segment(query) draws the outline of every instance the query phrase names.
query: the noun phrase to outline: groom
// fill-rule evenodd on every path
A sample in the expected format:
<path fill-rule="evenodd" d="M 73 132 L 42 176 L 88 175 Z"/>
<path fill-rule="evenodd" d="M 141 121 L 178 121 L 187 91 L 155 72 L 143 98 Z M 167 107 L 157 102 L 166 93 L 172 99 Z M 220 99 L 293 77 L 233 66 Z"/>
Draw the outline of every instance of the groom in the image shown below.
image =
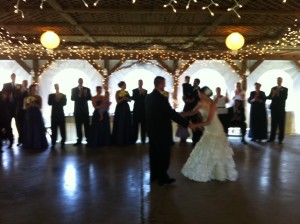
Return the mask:
<path fill-rule="evenodd" d="M 167 171 L 169 167 L 170 159 L 170 148 L 173 143 L 172 136 L 172 120 L 184 127 L 188 127 L 188 121 L 183 118 L 173 109 L 171 107 L 169 103 L 168 98 L 163 95 L 164 91 L 165 83 L 165 78 L 158 76 L 154 79 L 154 84 L 155 88 L 146 98 L 145 104 L 146 106 L 146 123 L 149 140 L 150 179 L 151 182 L 158 181 L 159 185 L 171 184 L 171 183 L 175 182 L 175 179 L 169 177 Z"/>

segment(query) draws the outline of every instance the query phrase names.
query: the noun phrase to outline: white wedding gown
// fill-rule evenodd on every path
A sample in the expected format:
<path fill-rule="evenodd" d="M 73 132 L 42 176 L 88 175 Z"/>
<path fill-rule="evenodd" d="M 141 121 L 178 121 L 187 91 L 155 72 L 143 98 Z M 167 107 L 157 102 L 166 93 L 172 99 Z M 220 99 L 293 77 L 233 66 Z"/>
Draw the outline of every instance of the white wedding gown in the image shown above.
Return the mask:
<path fill-rule="evenodd" d="M 200 182 L 205 182 L 209 181 L 213 179 L 221 181 L 229 180 L 232 181 L 236 180 L 238 176 L 232 156 L 233 156 L 233 151 L 228 142 L 222 125 L 218 118 L 217 113 L 215 113 L 211 123 L 207 126 L 205 126 L 204 133 L 200 141 L 196 144 L 187 161 L 182 168 L 182 172 L 184 176 L 192 180 Z M 204 120 L 208 118 L 208 110 L 201 108 L 200 111 L 202 115 Z"/>

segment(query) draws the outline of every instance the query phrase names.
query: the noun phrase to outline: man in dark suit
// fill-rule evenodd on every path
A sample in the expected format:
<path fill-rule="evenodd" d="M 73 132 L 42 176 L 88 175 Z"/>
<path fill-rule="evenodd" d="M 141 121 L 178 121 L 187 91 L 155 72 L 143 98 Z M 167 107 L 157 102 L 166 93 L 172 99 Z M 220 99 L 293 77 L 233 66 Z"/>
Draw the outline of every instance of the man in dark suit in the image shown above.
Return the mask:
<path fill-rule="evenodd" d="M 228 123 L 225 131 L 228 133 L 228 128 L 231 127 L 238 127 L 241 129 L 242 137 L 241 142 L 245 144 L 247 144 L 246 139 L 245 141 L 246 129 L 247 125 L 246 124 L 245 119 L 246 121 L 244 108 L 243 106 L 243 102 L 240 100 L 235 100 L 233 106 L 228 108 Z"/>
<path fill-rule="evenodd" d="M 183 110 L 185 111 L 189 111 L 195 108 L 197 104 L 198 104 L 200 100 L 199 96 L 200 86 L 200 79 L 196 78 L 195 78 L 193 83 L 191 97 L 189 100 L 189 102 L 188 107 Z M 193 134 L 192 137 L 193 146 L 195 146 L 198 141 L 199 141 L 203 134 L 203 128 L 197 128 L 192 131 Z M 199 113 L 189 118 L 193 123 L 197 123 L 202 121 L 202 116 L 200 112 Z"/>
<path fill-rule="evenodd" d="M 184 100 L 184 103 L 186 98 L 191 96 L 193 91 L 193 88 L 191 84 L 190 83 L 190 76 L 185 76 L 185 81 L 182 85 L 183 93 L 183 102 Z"/>
<path fill-rule="evenodd" d="M 142 88 L 143 86 L 143 80 L 138 80 L 138 88 L 132 90 L 132 97 L 130 97 L 134 100 L 133 113 L 133 126 L 134 142 L 136 142 L 138 138 L 138 134 L 139 126 L 140 125 L 141 142 L 144 144 L 146 140 L 146 130 L 145 111 L 145 99 L 147 94 L 147 90 Z"/>
<path fill-rule="evenodd" d="M 13 134 L 6 131 L 10 128 L 11 128 L 10 121 L 9 123 L 10 114 L 9 109 L 7 106 L 7 100 L 8 96 L 7 92 L 3 91 L 1 91 L 0 94 L 0 153 L 2 153 L 3 152 L 2 147 L 2 141 L 8 139 L 6 138 L 10 139 L 14 136 L 11 135 Z"/>
<path fill-rule="evenodd" d="M 281 86 L 283 80 L 280 76 L 277 79 L 277 86 L 273 87 L 270 92 L 270 93 L 267 97 L 267 99 L 269 99 L 272 101 L 270 105 L 271 115 L 271 131 L 270 136 L 267 142 L 272 142 L 275 140 L 276 130 L 277 132 L 277 127 L 279 128 L 279 132 L 278 137 L 279 144 L 281 144 L 284 138 L 285 124 L 285 106 L 286 100 L 288 96 L 288 89 L 285 87 Z"/>
<path fill-rule="evenodd" d="M 29 94 L 28 87 L 28 82 L 27 80 L 23 80 L 22 83 L 20 96 L 18 100 L 16 116 L 18 118 L 16 119 L 19 124 L 19 127 L 17 126 L 19 134 L 18 144 L 17 144 L 18 146 L 22 144 L 23 144 L 24 138 L 24 125 L 25 113 L 24 104 L 24 100 L 28 95 Z"/>
<path fill-rule="evenodd" d="M 74 146 L 78 146 L 82 144 L 82 136 L 83 138 L 82 131 L 82 125 L 84 126 L 85 136 L 87 139 L 89 132 L 89 116 L 88 101 L 91 100 L 91 93 L 89 88 L 83 86 L 83 79 L 79 78 L 78 82 L 78 86 L 72 89 L 71 96 L 71 100 L 74 101 L 74 114 L 76 127 L 77 137 L 77 141 L 74 145 Z"/>
<path fill-rule="evenodd" d="M 155 89 L 148 95 L 147 95 L 145 104 L 146 106 L 146 124 L 149 141 L 150 177 L 151 183 L 157 180 L 160 185 L 175 183 L 175 179 L 169 177 L 167 171 L 169 167 L 170 159 L 170 148 L 173 143 L 172 128 L 172 120 L 184 127 L 188 127 L 188 121 L 183 118 L 173 109 L 169 103 L 167 98 L 163 95 L 165 84 L 165 78 L 158 76 L 154 79 L 154 83 Z"/>
<path fill-rule="evenodd" d="M 17 106 L 19 102 L 20 93 L 21 89 L 21 85 L 15 83 L 16 76 L 13 72 L 11 75 L 11 80 L 13 80 L 9 83 L 5 83 L 2 90 L 8 94 L 7 101 L 7 105 L 9 109 L 9 122 L 10 126 L 7 131 L 8 133 L 13 133 L 12 132 L 11 124 L 12 118 L 15 118 L 15 121 L 18 132 L 20 129 L 20 125 L 17 118 L 16 119 L 17 110 Z M 13 137 L 10 137 L 9 142 L 10 142 L 8 148 L 12 148 L 13 142 Z M 9 136 L 14 136 L 11 134 L 11 135 L 9 134 Z"/>
<path fill-rule="evenodd" d="M 66 138 L 66 130 L 64 110 L 63 107 L 66 105 L 67 101 L 66 95 L 59 92 L 59 85 L 55 83 L 54 87 L 56 92 L 48 95 L 48 105 L 52 106 L 51 115 L 51 129 L 52 133 L 51 137 L 52 147 L 51 145 L 52 150 L 55 147 L 57 138 L 57 130 L 59 126 L 61 137 L 61 148 L 64 148 L 64 146 Z"/>

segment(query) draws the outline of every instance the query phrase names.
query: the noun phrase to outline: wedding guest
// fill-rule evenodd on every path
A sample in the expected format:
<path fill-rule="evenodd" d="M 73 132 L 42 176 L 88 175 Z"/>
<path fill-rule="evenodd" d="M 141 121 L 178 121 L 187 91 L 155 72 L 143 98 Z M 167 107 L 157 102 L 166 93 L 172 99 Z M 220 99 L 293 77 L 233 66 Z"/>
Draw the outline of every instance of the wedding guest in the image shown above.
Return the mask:
<path fill-rule="evenodd" d="M 184 109 L 184 111 L 189 111 L 194 109 L 200 101 L 201 99 L 199 98 L 200 84 L 200 79 L 196 78 L 195 80 L 194 78 L 193 86 L 192 97 L 190 103 L 187 108 Z M 192 140 L 193 144 L 191 145 L 195 146 L 198 141 L 200 140 L 203 133 L 204 128 L 202 127 L 197 127 L 199 128 L 192 129 Z M 199 112 L 188 118 L 193 123 L 198 123 L 202 121 L 202 116 L 200 112 Z"/>
<path fill-rule="evenodd" d="M 2 149 L 3 145 L 3 141 L 7 139 L 7 138 L 10 139 L 12 138 L 12 133 L 6 131 L 9 130 L 10 126 L 9 120 L 10 116 L 10 112 L 8 106 L 7 108 L 7 103 L 8 93 L 4 91 L 1 91 L 0 94 L 0 153 L 4 152 L 3 151 Z"/>
<path fill-rule="evenodd" d="M 158 181 L 159 185 L 172 184 L 176 180 L 168 176 L 168 170 L 170 162 L 170 148 L 173 143 L 172 132 L 172 120 L 180 124 L 181 126 L 186 127 L 188 126 L 188 121 L 183 118 L 173 109 L 169 103 L 168 99 L 163 95 L 165 86 L 165 78 L 158 76 L 154 79 L 154 90 L 148 95 L 147 95 L 145 103 L 146 107 L 146 117 L 147 131 L 149 139 L 149 148 L 150 170 L 150 182 Z"/>
<path fill-rule="evenodd" d="M 102 87 L 97 85 L 96 90 L 96 95 L 92 97 L 92 103 L 95 110 L 94 110 L 93 114 L 92 119 L 89 136 L 88 140 L 87 147 L 94 148 L 96 148 L 102 146 L 107 146 L 111 144 L 110 122 L 110 119 L 108 111 L 111 104 L 111 102 L 107 99 L 106 99 L 109 95 L 108 93 L 104 94 L 107 96 L 102 96 Z M 102 119 L 100 119 L 100 115 L 99 110 L 101 110 L 102 115 Z"/>
<path fill-rule="evenodd" d="M 147 94 L 147 90 L 143 88 L 143 80 L 139 79 L 141 80 L 138 80 L 138 88 L 132 90 L 132 100 L 134 100 L 133 113 L 133 137 L 134 137 L 133 141 L 134 143 L 138 140 L 139 127 L 140 125 L 140 132 L 141 142 L 144 144 L 146 141 L 146 130 L 145 111 L 145 98 Z"/>
<path fill-rule="evenodd" d="M 270 108 L 271 112 L 271 130 L 269 138 L 267 142 L 274 142 L 277 129 L 278 128 L 279 129 L 278 138 L 278 143 L 281 144 L 284 138 L 285 132 L 285 106 L 288 95 L 288 88 L 282 86 L 282 81 L 283 81 L 282 77 L 278 77 L 277 80 L 277 86 L 273 87 L 270 92 L 270 94 L 266 98 L 271 100 Z"/>
<path fill-rule="evenodd" d="M 186 98 L 191 96 L 193 91 L 193 87 L 190 83 L 190 76 L 185 76 L 185 81 L 182 85 L 183 93 L 183 99 L 184 103 Z"/>
<path fill-rule="evenodd" d="M 246 129 L 247 126 L 245 120 L 246 120 L 245 116 L 244 107 L 241 100 L 235 100 L 233 106 L 228 108 L 228 123 L 227 128 L 232 127 L 238 127 L 241 129 L 242 137 L 241 142 L 245 144 L 247 144 L 246 139 L 245 141 Z M 226 133 L 228 133 L 228 130 L 226 130 Z"/>
<path fill-rule="evenodd" d="M 42 150 L 47 148 L 48 147 L 48 143 L 46 138 L 46 134 L 44 122 L 41 111 L 40 110 L 42 106 L 42 99 L 37 93 L 37 86 L 36 84 L 32 84 L 29 88 L 29 95 L 25 98 L 24 103 L 24 107 L 26 111 L 25 113 L 24 130 L 25 130 L 24 135 L 23 149 L 38 150 Z"/>
<path fill-rule="evenodd" d="M 248 137 L 253 141 L 257 141 L 256 140 L 260 141 L 267 138 L 267 116 L 265 104 L 266 100 L 266 96 L 264 92 L 260 90 L 261 86 L 261 84 L 256 82 L 255 85 L 255 91 L 251 91 L 249 98 L 246 100 L 251 104 L 250 111 L 250 128 Z"/>
<path fill-rule="evenodd" d="M 11 124 L 13 117 L 15 120 L 16 126 L 18 131 L 20 130 L 20 126 L 18 122 L 18 119 L 16 118 L 17 106 L 19 100 L 21 87 L 20 85 L 16 83 L 16 74 L 12 73 L 11 76 L 11 82 L 3 84 L 3 88 L 2 91 L 5 91 L 8 95 L 7 101 L 7 105 L 9 109 L 10 115 L 9 120 L 10 126 L 7 131 L 12 133 L 12 129 Z M 9 143 L 10 141 L 8 148 L 12 148 L 13 143 L 14 139 L 9 139 Z"/>
<path fill-rule="evenodd" d="M 193 98 L 193 87 L 190 83 L 190 76 L 185 76 L 185 82 L 182 84 L 183 96 L 182 98 L 184 102 L 184 106 L 183 111 L 188 111 L 194 109 L 192 108 L 193 106 L 191 105 L 194 105 Z M 183 143 L 185 143 L 187 139 L 190 135 L 188 129 L 178 125 L 177 131 L 176 132 L 176 136 L 180 138 L 180 142 Z"/>
<path fill-rule="evenodd" d="M 48 99 L 48 105 L 52 106 L 51 115 L 51 129 L 52 133 L 51 137 L 52 147 L 51 145 L 52 150 L 55 147 L 57 139 L 57 131 L 58 127 L 60 129 L 61 141 L 61 148 L 64 148 L 66 137 L 66 131 L 65 116 L 63 107 L 67 104 L 67 99 L 65 94 L 59 92 L 59 84 L 54 84 L 55 92 L 56 93 L 49 94 Z"/>
<path fill-rule="evenodd" d="M 23 144 L 23 140 L 24 138 L 23 136 L 25 131 L 24 128 L 25 111 L 24 106 L 24 100 L 28 95 L 29 94 L 28 87 L 28 82 L 27 80 L 23 80 L 22 82 L 21 91 L 18 104 L 17 105 L 17 119 L 19 124 L 20 125 L 16 127 L 20 129 L 18 131 L 19 135 L 18 142 L 17 146 L 19 146 Z"/>
<path fill-rule="evenodd" d="M 101 121 L 104 117 L 104 113 L 107 112 L 108 112 L 109 107 L 102 107 L 104 108 L 100 108 L 98 109 L 99 115 L 99 121 Z M 109 98 L 110 96 L 109 91 L 105 91 L 105 93 L 103 99 L 103 103 L 109 103 Z M 96 90 L 97 92 L 97 89 Z"/>
<path fill-rule="evenodd" d="M 71 96 L 71 100 L 74 101 L 74 114 L 76 129 L 77 137 L 77 141 L 74 145 L 74 146 L 78 146 L 82 144 L 83 133 L 82 132 L 82 126 L 83 124 L 86 139 L 89 135 L 89 114 L 88 101 L 91 100 L 91 93 L 89 88 L 83 86 L 83 79 L 79 77 L 78 82 L 78 86 L 73 88 L 72 87 Z"/>
<path fill-rule="evenodd" d="M 234 101 L 236 100 L 240 100 L 242 105 L 245 106 L 245 101 L 246 97 L 245 99 L 246 95 L 245 92 L 242 88 L 241 82 L 237 82 L 235 85 L 235 87 L 233 99 Z"/>
<path fill-rule="evenodd" d="M 228 109 L 226 107 L 226 103 L 230 102 L 229 101 L 228 97 L 223 95 L 221 93 L 221 89 L 222 88 L 218 87 L 216 89 L 216 94 L 213 99 L 216 104 L 217 108 L 217 111 L 218 117 L 224 129 L 224 131 L 227 135 L 226 130 L 227 132 L 228 113 Z"/>
<path fill-rule="evenodd" d="M 132 126 L 131 113 L 130 108 L 128 103 L 131 99 L 129 94 L 126 90 L 126 82 L 122 81 L 118 83 L 120 90 L 116 91 L 115 98 L 117 103 L 114 116 L 113 125 L 112 136 L 113 144 L 117 145 L 118 146 L 123 146 L 128 145 L 133 143 L 133 135 Z"/>

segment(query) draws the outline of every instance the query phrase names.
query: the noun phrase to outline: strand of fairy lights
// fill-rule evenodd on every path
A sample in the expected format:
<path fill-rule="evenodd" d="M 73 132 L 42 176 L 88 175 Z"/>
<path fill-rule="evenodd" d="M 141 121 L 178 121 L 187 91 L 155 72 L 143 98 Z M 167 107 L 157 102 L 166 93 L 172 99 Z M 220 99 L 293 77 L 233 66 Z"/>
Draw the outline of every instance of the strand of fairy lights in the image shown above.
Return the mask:
<path fill-rule="evenodd" d="M 18 38 L 11 35 L 4 28 L 0 28 L 0 54 L 11 59 L 16 58 L 25 59 L 34 56 L 38 58 L 49 57 L 54 59 L 58 59 L 62 58 L 66 60 L 73 58 L 89 59 L 109 57 L 119 57 L 121 61 L 134 60 L 145 61 L 151 59 L 159 58 L 163 60 L 171 60 L 175 58 L 179 60 L 185 60 L 194 61 L 199 59 L 204 60 L 220 60 L 225 59 L 229 62 L 233 57 L 228 50 L 220 53 L 206 51 L 201 53 L 192 52 L 187 55 L 185 52 L 177 51 L 174 52 L 158 49 L 138 50 L 134 51 L 98 49 L 75 46 L 65 48 L 61 50 L 59 49 L 55 50 L 51 55 L 40 44 L 37 39 L 33 38 L 34 43 L 24 36 Z M 262 45 L 258 42 L 254 45 L 245 45 L 234 58 L 237 60 L 242 60 L 252 55 L 270 55 L 288 48 L 295 48 L 300 46 L 300 31 L 298 21 L 299 20 L 295 19 L 293 26 L 289 27 L 284 35 L 274 43 L 269 42 Z M 260 45 L 260 47 L 256 46 Z"/>

